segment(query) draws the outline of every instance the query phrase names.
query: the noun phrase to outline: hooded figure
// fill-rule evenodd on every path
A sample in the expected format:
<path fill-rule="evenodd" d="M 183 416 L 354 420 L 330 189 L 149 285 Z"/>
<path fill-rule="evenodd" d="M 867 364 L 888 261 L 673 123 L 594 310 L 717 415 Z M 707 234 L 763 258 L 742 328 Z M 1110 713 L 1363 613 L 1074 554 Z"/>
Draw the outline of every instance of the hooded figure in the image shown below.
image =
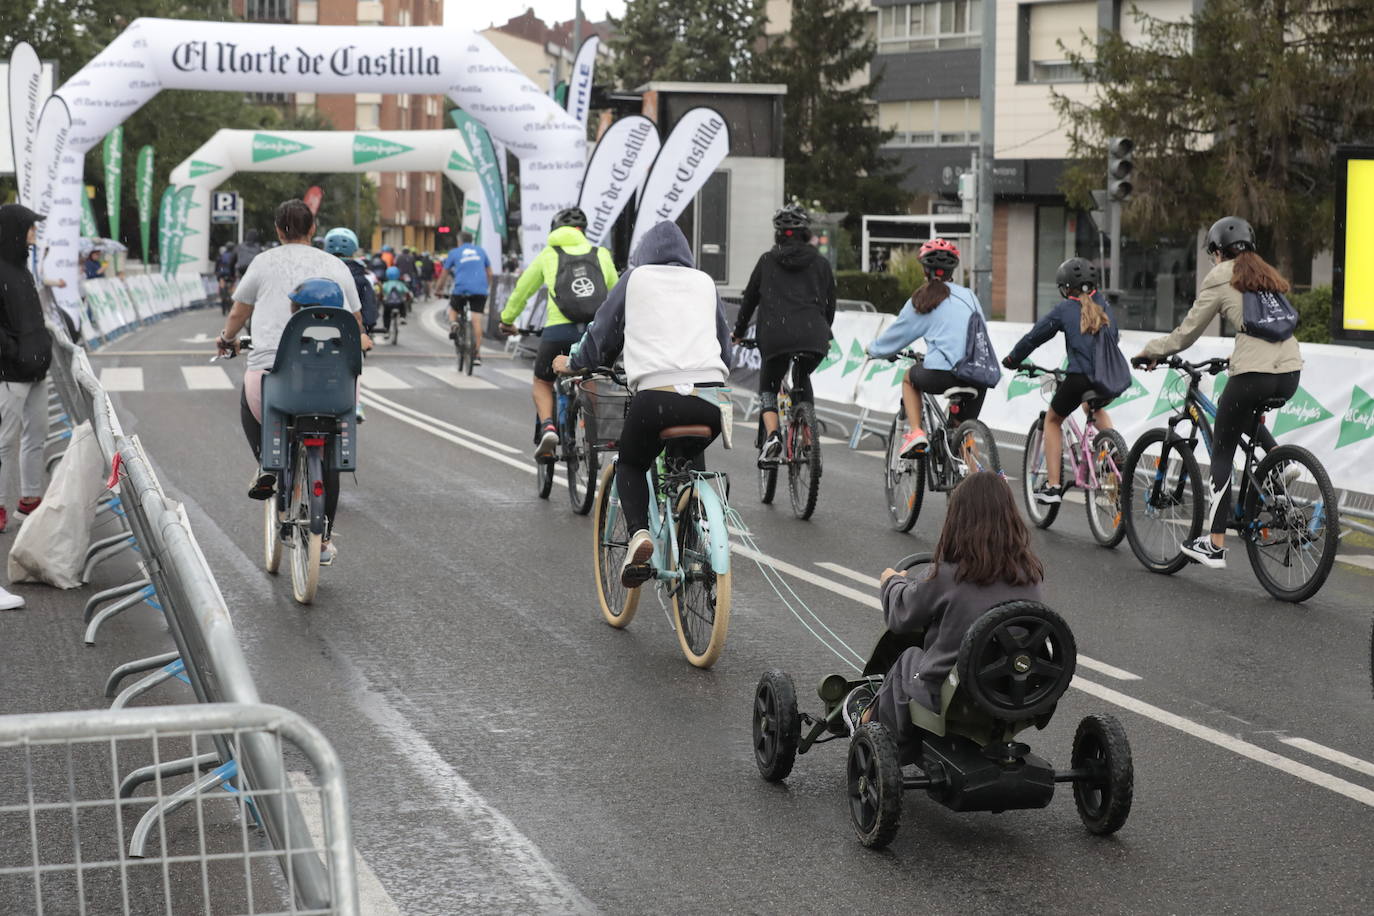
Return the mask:
<path fill-rule="evenodd" d="M 44 379 L 50 363 L 52 342 L 45 325 L 44 314 L 35 280 L 27 266 L 29 247 L 27 238 L 30 228 L 43 217 L 19 204 L 0 205 L 0 382 L 35 382 Z"/>
<path fill-rule="evenodd" d="M 786 240 L 760 257 L 742 295 L 742 303 L 734 332 L 736 338 L 746 338 L 750 322 L 757 311 L 756 337 L 761 357 L 803 352 L 822 354 L 828 353 L 836 302 L 836 284 L 829 262 L 814 246 L 805 241 Z"/>
<path fill-rule="evenodd" d="M 263 249 L 259 241 L 259 235 L 257 229 L 249 229 L 246 234 L 244 242 L 236 248 L 234 263 L 236 273 L 240 278 L 245 273 L 252 261 Z"/>

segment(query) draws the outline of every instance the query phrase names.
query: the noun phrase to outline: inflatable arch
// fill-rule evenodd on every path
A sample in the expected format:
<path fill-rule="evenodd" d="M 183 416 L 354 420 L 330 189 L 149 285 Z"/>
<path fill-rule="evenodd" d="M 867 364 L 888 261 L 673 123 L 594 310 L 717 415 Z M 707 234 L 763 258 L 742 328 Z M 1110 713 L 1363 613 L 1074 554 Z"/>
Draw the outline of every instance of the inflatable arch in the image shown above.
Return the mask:
<path fill-rule="evenodd" d="M 349 132 L 345 131 L 267 131 L 222 129 L 169 173 L 172 186 L 193 188 L 183 253 L 193 258 L 183 266 L 204 273 L 211 269 L 208 246 L 212 191 L 238 172 L 440 172 L 463 192 L 468 201 L 481 202 L 480 228 L 495 224 L 462 130 Z M 494 266 L 501 263 L 501 238 L 494 232 L 479 232 L 482 244 Z"/>
<path fill-rule="evenodd" d="M 542 247 L 552 213 L 575 203 L 587 156 L 584 126 L 544 94 L 481 35 L 461 28 L 291 25 L 139 18 L 56 92 L 71 112 L 71 127 L 58 165 L 50 212 L 43 228 L 47 276 L 66 278 L 67 286 L 56 291 L 63 306 L 76 312 L 80 207 L 85 153 L 163 88 L 246 92 L 387 93 L 446 94 L 521 160 L 522 246 L 527 262 Z M 196 112 L 187 111 L 184 129 L 217 127 L 196 124 Z"/>

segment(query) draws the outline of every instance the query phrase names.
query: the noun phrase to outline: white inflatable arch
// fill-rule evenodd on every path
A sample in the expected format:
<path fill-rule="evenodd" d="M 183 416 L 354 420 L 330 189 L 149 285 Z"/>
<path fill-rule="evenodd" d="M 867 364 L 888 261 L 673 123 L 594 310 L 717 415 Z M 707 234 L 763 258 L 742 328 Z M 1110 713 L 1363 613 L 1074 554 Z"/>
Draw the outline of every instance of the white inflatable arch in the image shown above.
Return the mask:
<path fill-rule="evenodd" d="M 463 192 L 468 201 L 481 202 L 481 228 L 494 225 L 463 131 L 455 129 L 419 131 L 268 131 L 222 129 L 170 172 L 170 183 L 178 188 L 190 185 L 193 189 L 183 253 L 194 259 L 182 267 L 204 273 L 211 269 L 208 249 L 212 191 L 238 172 L 440 172 Z M 493 232 L 479 232 L 479 238 L 495 266 L 501 264 L 501 239 Z M 322 230 L 334 227 L 322 224 Z"/>
<path fill-rule="evenodd" d="M 66 278 L 67 287 L 56 290 L 63 305 L 76 311 L 80 207 L 85 153 L 163 88 L 244 92 L 386 93 L 447 94 L 521 160 L 522 246 L 527 262 L 542 247 L 551 214 L 575 203 L 586 160 L 584 127 L 535 86 L 482 36 L 463 28 L 290 25 L 139 18 L 57 91 L 70 110 L 72 120 L 61 158 L 43 241 L 49 248 L 45 269 L 49 276 Z M 196 124 L 196 111 L 186 111 L 184 130 L 218 126 Z"/>

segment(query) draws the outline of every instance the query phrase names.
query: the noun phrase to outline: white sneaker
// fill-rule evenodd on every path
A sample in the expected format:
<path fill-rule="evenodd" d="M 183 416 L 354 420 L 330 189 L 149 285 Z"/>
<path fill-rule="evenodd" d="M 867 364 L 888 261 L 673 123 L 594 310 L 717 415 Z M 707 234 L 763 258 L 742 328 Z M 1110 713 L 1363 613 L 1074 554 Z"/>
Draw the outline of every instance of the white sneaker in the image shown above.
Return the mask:
<path fill-rule="evenodd" d="M 621 584 L 626 588 L 636 588 L 653 577 L 654 573 L 651 561 L 653 550 L 653 541 L 647 529 L 640 529 L 634 533 L 629 542 L 621 570 Z"/>
<path fill-rule="evenodd" d="M 0 586 L 0 610 L 16 610 L 25 608 L 26 602 L 23 597 L 12 593 Z"/>

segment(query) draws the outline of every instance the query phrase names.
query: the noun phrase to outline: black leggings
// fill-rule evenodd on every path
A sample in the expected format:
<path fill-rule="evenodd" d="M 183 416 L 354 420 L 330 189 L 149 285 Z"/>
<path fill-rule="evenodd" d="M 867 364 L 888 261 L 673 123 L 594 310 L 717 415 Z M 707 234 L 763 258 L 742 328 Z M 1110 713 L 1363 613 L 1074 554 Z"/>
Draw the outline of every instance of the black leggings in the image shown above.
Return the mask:
<path fill-rule="evenodd" d="M 629 534 L 648 527 L 649 505 L 649 491 L 647 473 L 664 447 L 659 435 L 664 428 L 682 425 L 704 425 L 711 429 L 713 438 L 721 432 L 721 414 L 719 408 L 703 399 L 692 395 L 682 395 L 669 391 L 645 390 L 634 394 L 622 431 L 616 475 L 616 485 Z M 698 452 L 693 458 L 693 466 L 700 470 L 705 470 L 704 456 Z"/>
<path fill-rule="evenodd" d="M 1286 402 L 1297 390 L 1300 372 L 1295 370 L 1287 373 L 1273 373 L 1251 372 L 1234 375 L 1227 383 L 1219 399 L 1214 427 L 1211 461 L 1210 530 L 1212 534 L 1224 534 L 1231 510 L 1231 478 L 1234 459 L 1241 435 L 1248 432 L 1258 415 L 1261 402 L 1271 398 L 1281 398 Z M 1255 439 L 1266 451 L 1274 448 L 1276 443 L 1267 426 L 1259 425 Z"/>
<path fill-rule="evenodd" d="M 336 518 L 340 488 L 340 472 L 332 467 L 326 453 L 324 470 L 326 530 L 326 537 L 331 532 L 333 523 Z M 240 408 L 241 424 L 256 460 L 261 463 L 261 449 L 262 427 L 260 421 L 254 417 L 248 404 L 245 392 L 241 390 L 241 401 Z"/>
<path fill-rule="evenodd" d="M 791 403 L 814 402 L 814 396 L 809 377 L 823 359 L 823 354 L 807 352 L 795 352 L 773 355 L 763 361 L 759 377 L 761 411 L 777 411 L 778 391 L 789 367 L 792 366 Z"/>

